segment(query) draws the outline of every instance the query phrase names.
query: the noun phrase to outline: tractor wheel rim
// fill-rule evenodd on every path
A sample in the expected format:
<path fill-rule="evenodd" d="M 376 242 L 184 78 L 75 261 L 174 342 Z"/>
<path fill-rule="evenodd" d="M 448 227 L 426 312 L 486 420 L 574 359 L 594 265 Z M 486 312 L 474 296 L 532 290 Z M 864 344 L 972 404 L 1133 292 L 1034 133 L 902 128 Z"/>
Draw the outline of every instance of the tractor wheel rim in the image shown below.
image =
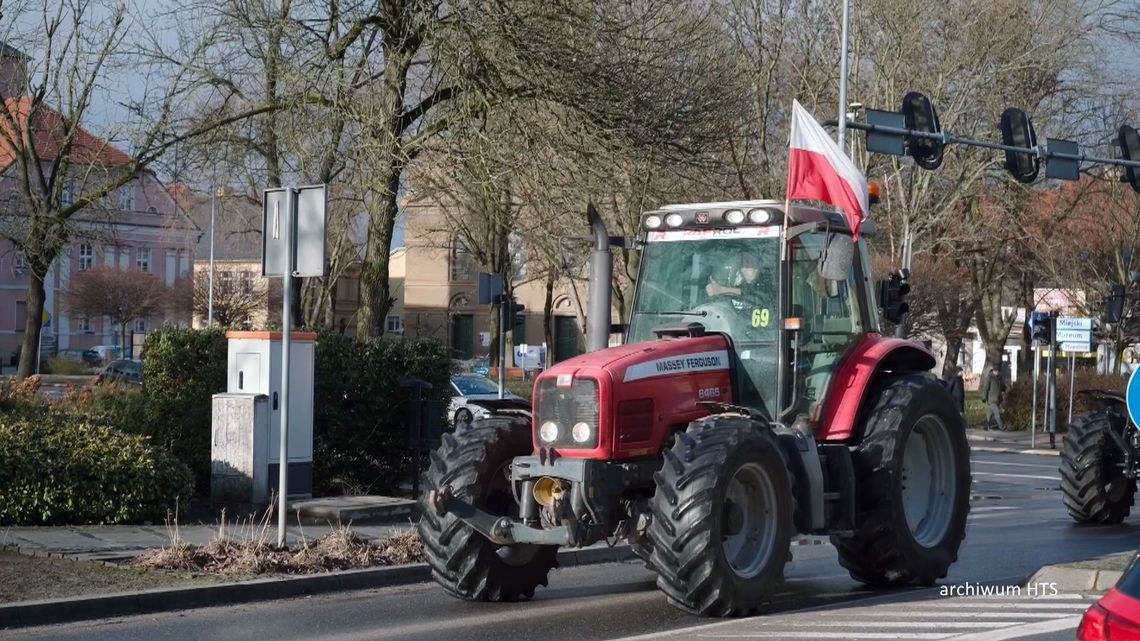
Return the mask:
<path fill-rule="evenodd" d="M 736 470 L 728 484 L 721 512 L 722 548 L 727 562 L 734 573 L 743 578 L 751 578 L 761 573 L 774 553 L 778 532 L 776 487 L 770 475 L 759 463 L 745 463 Z"/>
<path fill-rule="evenodd" d="M 933 415 L 925 415 L 916 423 L 907 440 L 903 456 L 900 484 L 903 508 L 908 526 L 914 539 L 923 547 L 933 547 L 942 541 L 949 529 L 957 491 L 954 482 L 954 452 L 948 430 L 941 419 Z"/>

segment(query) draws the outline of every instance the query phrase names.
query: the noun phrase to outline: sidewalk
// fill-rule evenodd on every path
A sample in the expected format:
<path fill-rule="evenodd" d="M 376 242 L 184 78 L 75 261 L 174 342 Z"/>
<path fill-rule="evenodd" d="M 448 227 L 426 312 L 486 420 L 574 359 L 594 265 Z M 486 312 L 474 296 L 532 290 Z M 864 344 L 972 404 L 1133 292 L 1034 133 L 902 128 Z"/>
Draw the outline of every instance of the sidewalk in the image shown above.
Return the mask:
<path fill-rule="evenodd" d="M 967 428 L 966 433 L 972 449 L 976 451 L 989 452 L 1006 452 L 1052 456 L 1059 456 L 1064 433 L 1059 431 L 1055 436 L 1056 449 L 1050 447 L 1049 434 L 1045 432 L 1037 431 L 1035 443 L 1031 431 L 1018 431 L 1006 432 L 993 430 L 989 431 L 976 428 Z"/>

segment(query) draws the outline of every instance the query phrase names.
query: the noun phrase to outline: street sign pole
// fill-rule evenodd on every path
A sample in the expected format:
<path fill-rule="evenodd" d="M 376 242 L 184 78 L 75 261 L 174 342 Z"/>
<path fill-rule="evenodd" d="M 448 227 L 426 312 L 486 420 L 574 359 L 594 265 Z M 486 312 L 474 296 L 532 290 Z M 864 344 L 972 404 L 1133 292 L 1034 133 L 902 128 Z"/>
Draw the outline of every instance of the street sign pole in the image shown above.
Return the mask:
<path fill-rule="evenodd" d="M 1075 384 L 1075 354 L 1070 352 L 1070 391 L 1067 426 L 1072 424 L 1072 415 Z"/>
<path fill-rule="evenodd" d="M 1037 396 L 1040 366 L 1040 353 L 1039 346 L 1032 344 L 1032 350 L 1034 358 L 1033 379 L 1031 432 L 1031 448 L 1035 447 L 1035 439 L 1037 423 L 1037 405 L 1038 401 Z"/>
<path fill-rule="evenodd" d="M 506 330 L 506 317 L 509 312 L 510 300 L 505 295 L 500 297 L 499 314 L 499 339 L 498 346 L 499 350 L 498 385 L 498 395 L 499 399 L 505 398 L 505 378 L 506 356 L 505 342 Z"/>
<path fill-rule="evenodd" d="M 1055 368 L 1055 356 L 1057 349 L 1057 343 L 1056 339 L 1057 329 L 1057 324 L 1055 318 L 1051 324 L 1051 341 L 1048 362 L 1046 404 L 1046 412 L 1047 430 L 1049 434 L 1050 443 L 1051 447 L 1055 446 L 1056 412 L 1056 391 Z"/>
<path fill-rule="evenodd" d="M 280 409 L 279 482 L 278 547 L 285 547 L 287 526 L 288 444 L 288 424 L 290 369 L 289 365 L 291 321 L 291 283 L 296 261 L 293 233 L 296 216 L 297 199 L 294 189 L 288 188 L 285 194 L 285 220 L 281 228 L 284 235 L 285 259 L 285 272 L 282 279 L 283 287 L 282 328 L 282 353 L 281 357 L 282 377 L 280 396 Z"/>

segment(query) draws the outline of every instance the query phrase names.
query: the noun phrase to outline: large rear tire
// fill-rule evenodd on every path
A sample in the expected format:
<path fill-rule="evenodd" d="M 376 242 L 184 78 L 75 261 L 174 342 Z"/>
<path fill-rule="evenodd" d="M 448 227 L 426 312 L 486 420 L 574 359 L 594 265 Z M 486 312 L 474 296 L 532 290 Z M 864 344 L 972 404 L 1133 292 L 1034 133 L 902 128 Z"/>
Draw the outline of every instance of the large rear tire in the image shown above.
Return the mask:
<path fill-rule="evenodd" d="M 1136 481 L 1125 476 L 1121 467 L 1125 455 L 1109 434 L 1109 429 L 1123 435 L 1128 424 L 1124 417 L 1111 412 L 1095 411 L 1079 415 L 1071 425 L 1063 441 L 1060 459 L 1061 486 L 1064 504 L 1071 518 L 1082 524 L 1120 524 L 1130 513 L 1136 490 Z"/>
<path fill-rule="evenodd" d="M 469 502 L 486 511 L 500 516 L 517 517 L 519 510 L 507 473 L 513 458 L 532 452 L 530 423 L 522 418 L 488 418 L 475 420 L 470 426 L 457 429 L 454 435 L 445 432 L 440 449 L 431 453 L 431 465 L 424 477 L 424 491 L 420 499 L 420 517 L 417 527 L 433 577 L 447 592 L 461 599 L 483 601 L 511 601 L 532 597 L 538 585 L 547 585 L 548 572 L 557 565 L 557 546 L 524 545 L 502 546 L 493 543 L 453 514 L 438 515 L 426 502 L 428 492 L 450 485 L 455 497 Z"/>
<path fill-rule="evenodd" d="M 656 491 L 651 503 L 649 566 L 658 573 L 657 585 L 665 593 L 670 603 L 688 612 L 704 616 L 725 616 L 751 613 L 763 603 L 780 583 L 788 557 L 792 533 L 794 504 L 787 466 L 771 433 L 763 425 L 741 416 L 714 416 L 692 422 L 685 433 L 679 435 L 671 449 L 664 450 L 664 467 L 655 475 Z"/>
<path fill-rule="evenodd" d="M 857 581 L 877 586 L 929 585 L 944 577 L 955 560 L 965 535 L 971 480 L 968 445 L 963 421 L 946 389 L 928 374 L 908 374 L 893 377 L 881 383 L 867 400 L 863 423 L 863 439 L 854 451 L 859 501 L 855 532 L 850 536 L 832 536 L 841 563 Z"/>

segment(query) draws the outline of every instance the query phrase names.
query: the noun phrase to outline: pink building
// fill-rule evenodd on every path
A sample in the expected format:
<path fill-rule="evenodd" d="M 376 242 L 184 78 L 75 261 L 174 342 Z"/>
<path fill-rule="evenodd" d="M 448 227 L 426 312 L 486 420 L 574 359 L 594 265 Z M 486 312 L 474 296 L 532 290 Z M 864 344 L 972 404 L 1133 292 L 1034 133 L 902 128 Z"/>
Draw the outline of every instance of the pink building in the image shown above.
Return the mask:
<path fill-rule="evenodd" d="M 120 330 L 105 317 L 93 318 L 72 314 L 66 307 L 66 293 L 76 274 L 100 266 L 142 270 L 155 275 L 165 285 L 172 289 L 180 277 L 191 275 L 194 250 L 201 233 L 180 208 L 163 184 L 149 171 L 140 172 L 121 188 L 79 214 L 68 231 L 70 238 L 50 270 L 45 284 L 47 321 L 43 340 L 45 353 L 66 350 L 80 350 L 99 344 L 118 344 Z M 29 138 L 45 167 L 50 167 L 57 156 L 64 125 L 59 115 L 43 106 L 29 118 L 23 79 L 28 58 L 0 42 L 0 104 L 30 133 Z M 8 240 L 0 240 L 0 358 L 6 366 L 22 342 L 25 325 L 28 275 L 23 255 Z M 123 151 L 84 130 L 79 130 L 71 156 L 72 162 L 64 188 L 64 202 L 97 188 L 102 177 L 131 164 L 131 158 Z M 7 144 L 10 137 L 0 135 L 0 214 L 11 228 L 18 231 L 21 211 L 27 211 L 13 151 Z M 165 323 L 190 324 L 189 306 L 183 311 L 170 309 L 155 316 L 133 320 L 127 333 L 146 332 Z"/>

